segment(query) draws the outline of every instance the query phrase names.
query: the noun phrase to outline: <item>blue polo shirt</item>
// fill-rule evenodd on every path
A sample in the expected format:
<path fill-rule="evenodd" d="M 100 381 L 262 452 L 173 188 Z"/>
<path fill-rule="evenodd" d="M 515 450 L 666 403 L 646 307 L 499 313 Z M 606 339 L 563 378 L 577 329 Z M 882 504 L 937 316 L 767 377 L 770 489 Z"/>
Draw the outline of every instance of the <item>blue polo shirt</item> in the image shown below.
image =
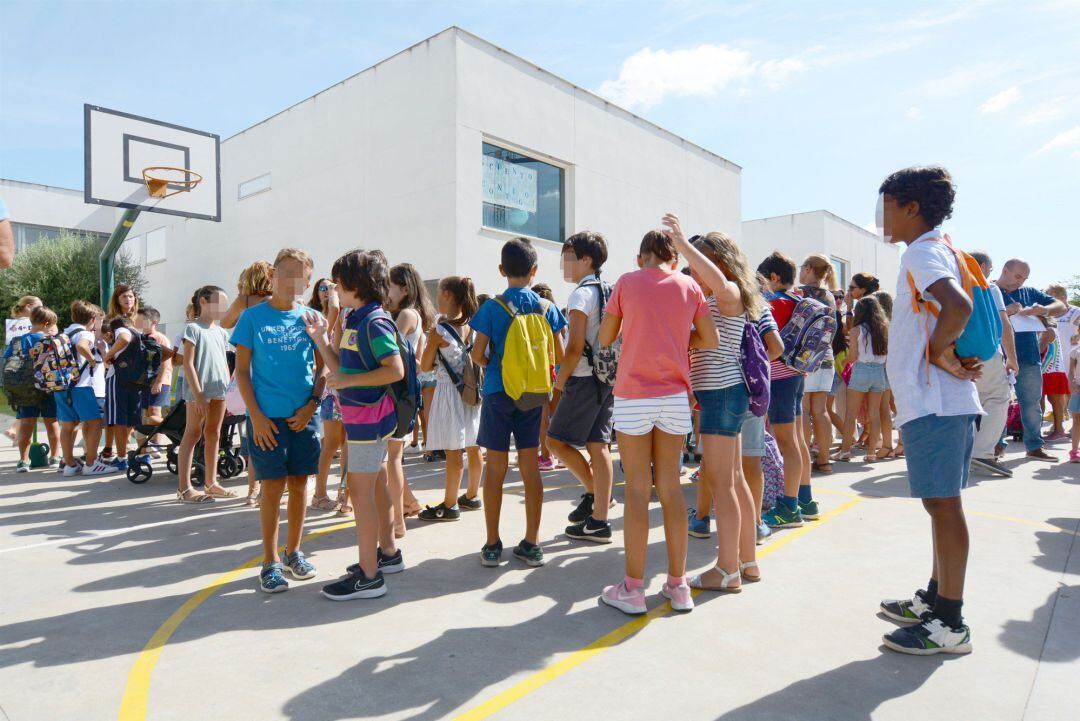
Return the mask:
<path fill-rule="evenodd" d="M 1014 333 L 1017 359 L 1020 364 L 1041 364 L 1041 357 L 1038 340 L 1039 333 L 1032 331 Z M 1022 287 L 1014 291 L 1002 291 L 1004 302 L 1007 306 L 1013 303 L 1019 303 L 1024 309 L 1036 305 L 1048 305 L 1054 303 L 1056 299 L 1043 292 L 1031 287 Z"/>

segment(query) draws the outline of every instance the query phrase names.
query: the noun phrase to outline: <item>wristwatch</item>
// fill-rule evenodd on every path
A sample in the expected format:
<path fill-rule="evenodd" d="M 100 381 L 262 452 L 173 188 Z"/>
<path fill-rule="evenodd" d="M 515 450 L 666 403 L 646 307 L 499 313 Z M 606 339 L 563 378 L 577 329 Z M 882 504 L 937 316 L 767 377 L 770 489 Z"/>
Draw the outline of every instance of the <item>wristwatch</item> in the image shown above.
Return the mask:
<path fill-rule="evenodd" d="M 309 396 L 309 401 L 314 401 L 317 406 L 321 401 L 321 398 L 317 396 L 313 395 Z"/>

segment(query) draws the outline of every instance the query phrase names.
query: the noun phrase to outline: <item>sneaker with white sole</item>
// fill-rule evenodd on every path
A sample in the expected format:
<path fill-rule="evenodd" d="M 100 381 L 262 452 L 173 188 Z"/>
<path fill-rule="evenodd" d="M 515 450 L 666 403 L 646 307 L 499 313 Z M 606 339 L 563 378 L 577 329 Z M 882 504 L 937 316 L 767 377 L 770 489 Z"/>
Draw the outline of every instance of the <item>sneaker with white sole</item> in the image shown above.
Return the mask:
<path fill-rule="evenodd" d="M 259 579 L 260 583 L 259 587 L 262 592 L 269 593 L 276 593 L 288 591 L 289 585 L 283 574 L 283 567 L 281 563 L 273 563 L 262 568 Z"/>
<path fill-rule="evenodd" d="M 387 589 L 382 572 L 376 572 L 374 578 L 368 579 L 362 571 L 358 571 L 322 588 L 322 595 L 330 600 L 341 601 L 360 599 L 368 599 L 380 597 L 387 593 Z"/>
<path fill-rule="evenodd" d="M 29 461 L 21 461 L 21 460 L 17 462 L 15 469 L 15 473 L 27 473 L 30 469 L 30 465 Z"/>
<path fill-rule="evenodd" d="M 97 476 L 115 473 L 117 469 L 113 466 L 105 462 L 98 458 L 92 466 L 88 465 L 80 466 L 81 471 L 75 471 L 69 475 L 74 475 L 81 473 L 84 476 Z M 68 471 L 73 467 L 65 467 L 64 474 L 66 478 L 69 474 Z"/>
<path fill-rule="evenodd" d="M 671 606 L 673 610 L 681 612 L 687 612 L 692 611 L 694 607 L 694 603 L 689 585 L 684 581 L 678 586 L 669 586 L 667 582 L 664 583 L 661 590 L 661 595 L 670 601 Z"/>
<path fill-rule="evenodd" d="M 971 458 L 971 466 L 982 469 L 1003 477 L 1013 477 L 1013 472 L 993 458 Z"/>
<path fill-rule="evenodd" d="M 932 607 L 926 602 L 925 597 L 926 591 L 918 590 L 911 599 L 888 599 L 881 602 L 879 607 L 882 614 L 894 621 L 911 624 L 921 622 L 932 613 Z"/>
<path fill-rule="evenodd" d="M 899 628 L 883 636 L 883 643 L 887 648 L 902 653 L 914 655 L 933 655 L 941 653 L 954 654 L 966 654 L 972 651 L 970 629 L 965 625 L 955 628 L 951 628 L 935 616 L 931 615 L 917 625 Z"/>
<path fill-rule="evenodd" d="M 317 573 L 316 569 L 306 558 L 302 551 L 298 550 L 290 554 L 286 553 L 282 559 L 283 565 L 293 577 L 299 580 L 306 580 L 315 577 Z"/>
<path fill-rule="evenodd" d="M 647 612 L 644 589 L 631 590 L 626 587 L 624 580 L 619 583 L 605 588 L 600 598 L 603 603 L 630 615 L 639 615 Z"/>
<path fill-rule="evenodd" d="M 590 516 L 586 521 L 566 527 L 565 531 L 565 535 L 570 538 L 601 544 L 607 544 L 612 542 L 611 525 L 606 521 L 600 521 L 595 519 Z"/>

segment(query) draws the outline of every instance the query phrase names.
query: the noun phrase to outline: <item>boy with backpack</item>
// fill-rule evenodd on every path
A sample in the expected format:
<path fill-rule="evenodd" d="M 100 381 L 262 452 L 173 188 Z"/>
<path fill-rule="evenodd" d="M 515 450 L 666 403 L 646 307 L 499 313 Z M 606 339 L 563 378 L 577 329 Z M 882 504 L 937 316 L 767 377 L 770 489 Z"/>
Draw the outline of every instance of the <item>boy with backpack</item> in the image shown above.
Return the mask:
<path fill-rule="evenodd" d="M 612 439 L 615 373 L 602 365 L 600 354 L 610 349 L 600 347 L 598 340 L 601 321 L 613 287 L 600 279 L 600 271 L 607 258 L 607 244 L 602 234 L 583 230 L 569 238 L 563 243 L 562 258 L 564 280 L 577 284 L 567 300 L 569 335 L 554 387 L 561 397 L 548 429 L 548 446 L 586 489 L 578 506 L 568 517 L 572 524 L 564 530 L 568 537 L 598 543 L 611 543 L 611 528 L 607 520 L 612 487 L 613 469 L 609 446 Z M 577 448 L 586 447 L 589 461 Z"/>
<path fill-rule="evenodd" d="M 116 445 L 116 455 L 112 465 L 122 472 L 128 468 L 127 445 L 134 428 L 142 422 L 143 395 L 157 378 L 163 359 L 163 349 L 152 336 L 139 332 L 128 317 L 120 315 L 107 322 L 106 337 L 112 343 L 102 361 L 108 370 L 106 378 L 106 426 L 111 428 Z"/>
<path fill-rule="evenodd" d="M 155 308 L 143 305 L 138 308 L 136 326 L 139 333 L 149 337 L 158 344 L 161 350 L 161 360 L 156 374 L 151 378 L 148 386 L 142 389 L 142 403 L 146 424 L 159 424 L 163 418 L 163 409 L 170 405 L 170 387 L 172 376 L 173 345 L 166 335 L 158 331 L 160 320 L 160 313 Z"/>
<path fill-rule="evenodd" d="M 39 416 L 43 420 L 48 438 L 50 455 L 59 453 L 59 433 L 55 400 L 50 394 L 36 388 L 33 358 L 33 349 L 39 342 L 56 333 L 57 316 L 54 311 L 39 305 L 30 314 L 31 327 L 29 332 L 12 340 L 4 352 L 4 390 L 10 406 L 16 410 L 16 419 L 27 422 L 18 425 L 17 444 L 20 456 L 15 469 L 16 473 L 29 472 L 31 465 L 29 453 L 34 430 Z M 57 468 L 60 460 L 54 455 L 49 456 L 47 463 L 49 468 Z"/>
<path fill-rule="evenodd" d="M 473 360 L 485 368 L 481 417 L 477 444 L 489 451 L 482 489 L 488 539 L 481 551 L 481 565 L 495 568 L 501 561 L 503 546 L 499 533 L 503 483 L 508 469 L 511 434 L 517 448 L 519 469 L 525 489 L 526 517 L 526 536 L 513 550 L 513 555 L 533 568 L 544 564 L 542 549 L 537 545 L 543 496 L 537 453 L 543 405 L 552 399 L 552 367 L 561 361 L 563 349 L 558 333 L 567 325 L 566 319 L 554 304 L 541 299 L 530 287 L 537 270 L 537 252 L 526 238 L 514 238 L 503 245 L 499 270 L 508 282 L 507 291 L 482 305 L 471 323 L 476 336 L 471 355 Z"/>
<path fill-rule="evenodd" d="M 961 615 L 969 541 L 960 492 L 967 484 L 976 417 L 983 413 L 974 381 L 980 376 L 979 361 L 965 355 L 961 337 L 974 330 L 989 339 L 993 329 L 974 322 L 980 316 L 990 324 L 997 316 L 991 299 L 987 316 L 973 315 L 973 306 L 985 299 L 966 293 L 968 273 L 959 261 L 968 257 L 955 252 L 938 227 L 952 212 L 955 191 L 950 174 L 942 167 L 912 167 L 891 174 L 879 188 L 885 240 L 909 246 L 902 256 L 887 357 L 887 370 L 897 409 L 896 423 L 903 433 L 908 480 L 913 498 L 919 498 L 931 519 L 933 556 L 930 582 L 910 599 L 882 601 L 881 613 L 904 626 L 884 636 L 884 646 L 899 652 L 918 655 L 968 653 L 971 649 L 970 632 Z"/>
<path fill-rule="evenodd" d="M 52 392 L 57 405 L 57 415 L 61 425 L 60 441 L 63 453 L 63 476 L 98 476 L 114 472 L 115 468 L 103 461 L 97 454 L 103 428 L 103 413 L 97 397 L 104 395 L 104 375 L 97 371 L 101 362 L 96 350 L 96 336 L 104 316 L 102 308 L 83 300 L 76 300 L 70 307 L 71 324 L 62 334 L 52 337 L 36 347 L 35 374 L 39 388 L 45 387 Z M 74 456 L 74 442 L 80 422 L 83 427 L 85 465 Z"/>

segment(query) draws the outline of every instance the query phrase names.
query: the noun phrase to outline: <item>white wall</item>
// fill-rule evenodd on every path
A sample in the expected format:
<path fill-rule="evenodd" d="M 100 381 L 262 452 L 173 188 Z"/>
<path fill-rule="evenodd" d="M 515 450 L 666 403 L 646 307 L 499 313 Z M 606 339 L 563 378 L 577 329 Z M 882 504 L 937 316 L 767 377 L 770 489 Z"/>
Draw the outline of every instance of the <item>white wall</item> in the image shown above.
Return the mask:
<path fill-rule="evenodd" d="M 798 265 L 810 253 L 823 253 L 848 261 L 849 274 L 868 272 L 879 278 L 883 290 L 894 293 L 899 264 L 899 253 L 897 248 L 886 243 L 878 236 L 827 211 L 808 212 L 742 222 L 744 248 L 753 267 L 775 250 L 780 250 L 794 259 Z"/>
<path fill-rule="evenodd" d="M 12 222 L 106 233 L 112 233 L 124 210 L 108 206 L 85 204 L 82 191 L 4 179 L 0 179 L 0 194 L 9 210 Z M 146 226 L 145 220 L 139 220 L 133 230 Z"/>

